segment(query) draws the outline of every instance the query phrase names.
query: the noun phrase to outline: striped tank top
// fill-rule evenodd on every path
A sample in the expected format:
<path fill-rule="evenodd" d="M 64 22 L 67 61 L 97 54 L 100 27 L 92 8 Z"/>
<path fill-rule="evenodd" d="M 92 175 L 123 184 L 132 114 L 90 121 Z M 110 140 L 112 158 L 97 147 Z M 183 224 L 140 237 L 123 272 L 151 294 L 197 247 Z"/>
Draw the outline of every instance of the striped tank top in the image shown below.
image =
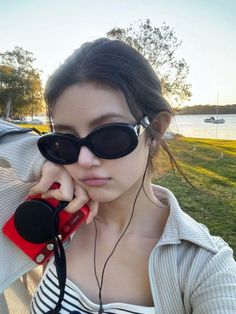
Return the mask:
<path fill-rule="evenodd" d="M 30 310 L 30 314 L 42 314 L 54 308 L 57 302 L 59 294 L 59 289 L 56 272 L 55 266 L 52 259 L 48 264 L 43 276 L 39 284 L 37 291 L 32 299 Z M 99 305 L 89 300 L 80 290 L 78 286 L 68 279 L 66 281 L 65 293 L 60 314 L 68 314 L 73 311 L 77 311 L 77 313 L 86 314 L 88 313 L 97 314 L 99 309 Z M 149 307 L 136 305 L 121 303 L 112 303 L 103 305 L 104 313 L 111 314 L 124 314 L 122 313 L 131 314 L 155 314 L 155 307 Z"/>

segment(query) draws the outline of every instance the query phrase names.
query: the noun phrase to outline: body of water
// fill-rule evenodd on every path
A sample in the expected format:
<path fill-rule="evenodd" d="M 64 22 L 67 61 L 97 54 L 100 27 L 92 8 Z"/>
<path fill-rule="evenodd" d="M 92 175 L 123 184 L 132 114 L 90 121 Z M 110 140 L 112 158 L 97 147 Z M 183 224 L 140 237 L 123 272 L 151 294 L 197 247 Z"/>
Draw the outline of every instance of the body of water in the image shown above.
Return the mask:
<path fill-rule="evenodd" d="M 236 140 L 236 114 L 222 114 L 218 116 L 219 119 L 223 118 L 226 122 L 222 124 L 205 123 L 203 119 L 208 118 L 212 115 L 176 115 L 172 120 L 171 125 L 168 131 L 175 133 L 181 134 L 184 136 L 189 137 L 208 138 L 221 139 L 232 140 Z"/>

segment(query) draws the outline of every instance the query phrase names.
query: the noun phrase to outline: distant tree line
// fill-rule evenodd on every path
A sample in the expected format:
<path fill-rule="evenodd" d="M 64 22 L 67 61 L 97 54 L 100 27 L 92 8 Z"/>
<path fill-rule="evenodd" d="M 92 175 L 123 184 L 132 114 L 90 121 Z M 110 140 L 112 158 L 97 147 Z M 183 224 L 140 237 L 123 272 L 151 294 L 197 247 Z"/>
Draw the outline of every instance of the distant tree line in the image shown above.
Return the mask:
<path fill-rule="evenodd" d="M 219 114 L 236 114 L 236 104 L 234 104 L 230 105 L 219 106 L 213 105 L 202 105 L 188 106 L 181 108 L 174 108 L 175 114 L 180 114 L 184 115 L 193 114 L 191 115 L 204 114 L 215 115 L 217 112 L 217 108 Z"/>

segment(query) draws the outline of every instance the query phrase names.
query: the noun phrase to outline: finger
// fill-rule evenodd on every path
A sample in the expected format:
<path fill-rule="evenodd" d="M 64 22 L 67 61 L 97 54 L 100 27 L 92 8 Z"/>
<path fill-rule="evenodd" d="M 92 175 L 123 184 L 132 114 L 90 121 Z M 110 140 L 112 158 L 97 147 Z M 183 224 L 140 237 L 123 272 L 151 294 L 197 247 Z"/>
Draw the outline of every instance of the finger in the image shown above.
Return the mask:
<path fill-rule="evenodd" d="M 42 199 L 53 198 L 59 200 L 63 200 L 63 201 L 65 200 L 63 194 L 60 189 L 50 189 L 52 190 L 48 190 L 45 194 L 44 192 L 41 196 Z"/>
<path fill-rule="evenodd" d="M 78 198 L 77 197 L 75 198 L 64 208 L 66 212 L 73 213 L 77 211 L 88 202 L 88 198 L 82 198 L 84 199 Z"/>
<path fill-rule="evenodd" d="M 73 199 L 74 191 L 74 182 L 70 175 L 66 172 L 63 172 L 58 180 L 57 180 L 60 184 L 60 192 L 63 200 L 70 201 Z"/>
<path fill-rule="evenodd" d="M 50 197 L 55 198 L 59 200 L 70 201 L 73 199 L 74 191 L 74 183 L 72 179 L 67 173 L 63 173 L 60 178 L 60 179 L 57 180 L 58 183 L 60 183 L 60 187 L 57 189 L 51 189 L 42 194 L 42 198 L 48 198 Z M 41 186 L 39 186 L 38 189 L 40 192 L 42 191 Z"/>
<path fill-rule="evenodd" d="M 98 210 L 98 202 L 97 202 L 90 200 L 87 204 L 90 209 L 89 214 L 86 220 L 86 224 L 87 224 L 91 223 L 96 216 L 97 216 Z"/>
<path fill-rule="evenodd" d="M 69 178 L 63 178 L 62 183 L 60 186 L 60 188 L 48 190 L 55 181 L 51 182 L 47 180 L 47 185 L 43 179 L 37 184 L 33 187 L 31 189 L 28 194 L 30 195 L 37 194 L 39 193 L 43 199 L 50 198 L 54 198 L 60 200 L 71 201 L 73 197 L 73 190 L 74 192 L 73 181 Z"/>
<path fill-rule="evenodd" d="M 89 201 L 89 197 L 86 191 L 81 187 L 79 185 L 75 185 L 74 190 L 74 196 L 75 196 L 73 200 L 65 207 L 65 210 L 72 213 L 78 210 L 79 209 Z"/>
<path fill-rule="evenodd" d="M 52 180 L 48 178 L 42 177 L 38 183 L 30 189 L 29 193 L 28 193 L 29 195 L 41 193 L 46 193 L 52 184 L 53 182 Z"/>
<path fill-rule="evenodd" d="M 53 162 L 47 161 L 46 161 L 42 168 L 42 176 L 39 182 L 33 187 L 31 189 L 29 193 L 30 194 L 44 193 L 48 191 L 51 186 L 57 179 L 60 174 L 65 172 L 65 168 L 64 170 L 61 166 L 51 163 Z"/>
<path fill-rule="evenodd" d="M 48 161 L 44 164 L 44 165 L 42 169 L 42 176 L 39 182 L 30 190 L 29 194 L 33 194 L 42 193 L 44 198 L 53 197 L 58 199 L 61 200 L 71 201 L 73 197 L 74 189 L 74 184 L 73 180 L 69 174 L 65 169 L 65 168 L 60 165 L 56 165 Z M 56 182 L 60 183 L 60 186 L 59 191 L 55 192 L 49 191 L 50 188 L 54 182 Z"/>

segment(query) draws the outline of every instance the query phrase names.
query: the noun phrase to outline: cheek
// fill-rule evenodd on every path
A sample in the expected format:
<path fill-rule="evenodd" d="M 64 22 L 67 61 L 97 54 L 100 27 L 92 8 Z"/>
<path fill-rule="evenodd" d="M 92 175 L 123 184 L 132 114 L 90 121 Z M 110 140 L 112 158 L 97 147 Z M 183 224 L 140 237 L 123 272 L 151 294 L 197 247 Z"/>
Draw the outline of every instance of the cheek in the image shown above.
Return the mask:
<path fill-rule="evenodd" d="M 116 172 L 120 173 L 120 176 L 122 176 L 130 181 L 136 180 L 143 176 L 144 173 L 147 165 L 149 152 L 149 149 L 147 144 L 141 142 L 135 150 L 129 155 L 123 158 L 122 157 L 120 161 L 117 160 L 117 164 L 115 165 L 114 163 L 114 168 Z"/>
<path fill-rule="evenodd" d="M 76 170 L 77 167 L 76 164 L 71 164 L 73 165 L 64 165 L 64 167 L 66 170 L 75 181 L 77 177 L 76 176 L 77 171 Z"/>

